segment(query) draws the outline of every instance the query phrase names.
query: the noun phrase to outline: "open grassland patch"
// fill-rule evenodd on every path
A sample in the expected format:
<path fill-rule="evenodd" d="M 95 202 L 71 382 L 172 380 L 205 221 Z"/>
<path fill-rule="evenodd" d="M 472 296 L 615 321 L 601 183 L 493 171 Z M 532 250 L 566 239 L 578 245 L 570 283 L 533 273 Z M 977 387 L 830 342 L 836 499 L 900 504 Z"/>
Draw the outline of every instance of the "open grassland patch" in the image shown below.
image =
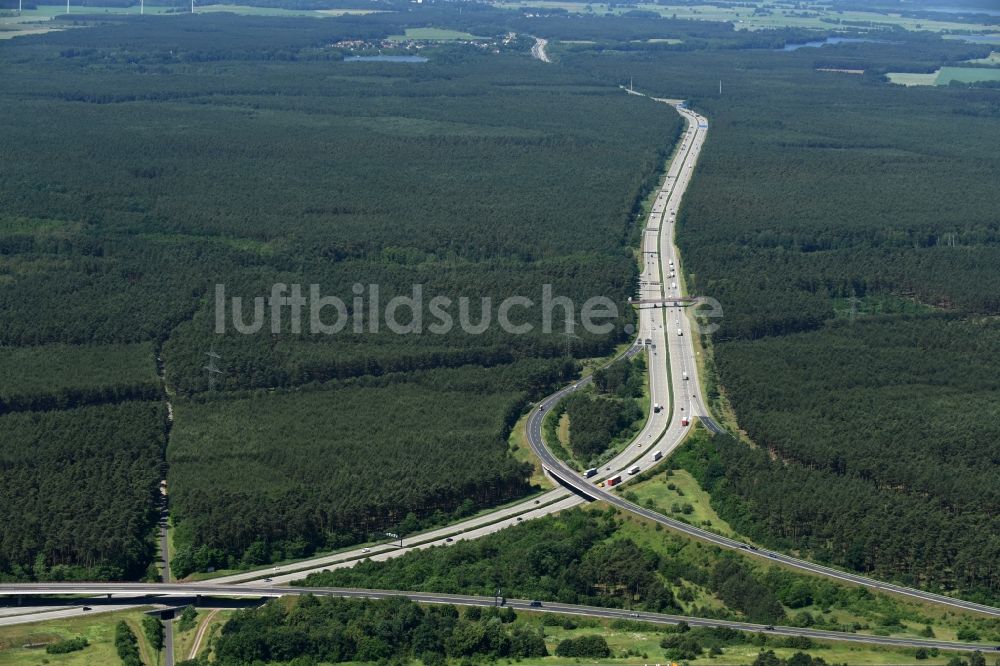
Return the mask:
<path fill-rule="evenodd" d="M 87 666 L 120 663 L 114 644 L 115 628 L 118 622 L 124 620 L 129 623 L 140 643 L 140 650 L 147 654 L 151 652 L 140 626 L 143 608 L 122 612 L 93 614 L 68 619 L 52 620 L 35 624 L 23 624 L 0 627 L 0 664 L 7 666 L 35 666 L 46 663 L 56 666 Z M 46 654 L 44 645 L 78 637 L 86 638 L 89 645 L 81 650 L 64 654 Z"/>

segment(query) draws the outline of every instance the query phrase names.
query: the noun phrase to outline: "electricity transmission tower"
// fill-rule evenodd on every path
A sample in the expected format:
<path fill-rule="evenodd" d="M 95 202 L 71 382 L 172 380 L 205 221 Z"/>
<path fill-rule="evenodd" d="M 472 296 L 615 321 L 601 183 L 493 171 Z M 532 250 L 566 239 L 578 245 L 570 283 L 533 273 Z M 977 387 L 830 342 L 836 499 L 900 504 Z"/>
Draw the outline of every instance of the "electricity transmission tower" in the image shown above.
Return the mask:
<path fill-rule="evenodd" d="M 214 349 L 205 354 L 210 358 L 207 364 L 203 369 L 207 371 L 208 377 L 209 391 L 215 391 L 215 380 L 217 376 L 223 374 L 223 371 L 216 366 L 216 360 L 221 359 L 221 355 L 215 352 Z"/>

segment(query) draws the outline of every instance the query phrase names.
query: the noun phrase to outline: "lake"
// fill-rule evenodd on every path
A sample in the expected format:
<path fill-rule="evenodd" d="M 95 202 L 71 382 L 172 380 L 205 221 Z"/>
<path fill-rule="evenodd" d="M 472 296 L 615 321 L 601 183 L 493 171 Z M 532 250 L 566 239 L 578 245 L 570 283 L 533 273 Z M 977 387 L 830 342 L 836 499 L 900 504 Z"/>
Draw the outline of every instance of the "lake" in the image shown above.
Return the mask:
<path fill-rule="evenodd" d="M 344 62 L 382 62 L 405 63 L 421 63 L 428 62 L 428 58 L 420 56 L 408 55 L 403 56 L 383 55 L 375 56 L 348 56 L 344 58 Z"/>

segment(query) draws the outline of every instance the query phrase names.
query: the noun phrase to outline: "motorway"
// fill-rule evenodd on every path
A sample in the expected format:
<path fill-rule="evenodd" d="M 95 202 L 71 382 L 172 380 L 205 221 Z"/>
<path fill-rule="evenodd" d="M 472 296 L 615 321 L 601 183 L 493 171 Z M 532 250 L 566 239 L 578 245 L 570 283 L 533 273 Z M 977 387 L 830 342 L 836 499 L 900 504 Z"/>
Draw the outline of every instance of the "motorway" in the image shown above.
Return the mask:
<path fill-rule="evenodd" d="M 153 585 L 151 594 L 175 594 L 169 590 L 179 588 L 189 595 L 212 589 L 243 590 L 242 596 L 276 596 L 287 593 L 300 593 L 305 589 L 280 587 L 317 571 L 352 566 L 363 559 L 386 560 L 416 549 L 440 546 L 493 533 L 518 523 L 561 511 L 591 499 L 600 500 L 703 541 L 795 568 L 870 588 L 998 617 L 1000 609 L 887 583 L 822 566 L 719 536 L 630 503 L 594 484 L 620 474 L 627 482 L 629 469 L 637 464 L 643 472 L 654 464 L 653 453 L 659 450 L 664 460 L 680 444 L 692 426 L 681 426 L 681 416 L 697 417 L 709 430 L 722 431 L 706 410 L 693 341 L 694 324 L 684 308 L 671 305 L 684 294 L 679 255 L 673 242 L 676 213 L 707 135 L 708 120 L 671 100 L 655 100 L 674 107 L 689 123 L 646 222 L 642 246 L 644 262 L 640 280 L 639 336 L 626 355 L 647 352 L 650 400 L 663 406 L 659 412 L 652 411 L 640 434 L 590 481 L 555 458 L 546 446 L 541 432 L 544 415 L 566 394 L 584 387 L 590 380 L 585 378 L 544 399 L 528 416 L 527 431 L 529 443 L 550 476 L 575 492 L 560 487 L 516 504 L 406 539 L 405 547 L 385 543 L 306 560 L 300 562 L 220 577 L 209 584 Z M 0 625 L 45 621 L 82 614 L 82 608 L 53 607 L 41 609 L 0 609 Z M 0 595 L 29 594 L 30 585 L 0 585 Z M 92 594 L 114 594 L 119 584 L 91 584 Z M 134 607 L 135 603 L 122 599 L 120 605 L 99 606 L 101 612 Z M 892 644 L 895 639 L 866 637 L 866 641 Z M 700 621 L 685 618 L 690 624 L 705 623 L 720 625 L 719 621 Z M 932 641 L 913 641 L 902 644 L 931 646 Z M 838 639 L 852 640 L 859 637 L 837 634 Z M 625 612 L 599 608 L 601 614 Z M 781 631 L 802 632 L 808 631 L 782 627 Z M 547 603 L 549 611 L 561 606 Z"/>
<path fill-rule="evenodd" d="M 306 595 L 375 599 L 405 597 L 419 603 L 447 604 L 484 607 L 498 605 L 499 601 L 496 597 L 401 591 L 342 588 L 321 588 L 206 584 L 80 583 L 40 583 L 29 585 L 0 585 L 0 595 L 18 594 L 23 596 L 34 595 L 99 594 L 130 595 L 136 603 L 151 603 L 143 597 L 178 596 L 188 603 L 195 601 L 200 596 L 270 598 L 294 595 Z M 899 638 L 853 634 L 804 628 L 766 625 L 742 622 L 550 602 L 533 602 L 529 600 L 504 599 L 502 604 L 515 610 L 641 621 L 659 624 L 676 624 L 684 622 L 691 626 L 719 627 L 784 636 L 802 636 L 815 639 L 916 648 L 920 647 L 967 651 L 1000 650 L 1000 646 L 953 642 L 929 639 Z"/>
<path fill-rule="evenodd" d="M 683 416 L 697 417 L 711 430 L 718 432 L 721 428 L 713 421 L 705 406 L 693 337 L 697 332 L 683 305 L 674 305 L 670 299 L 683 296 L 683 283 L 674 275 L 679 275 L 680 258 L 674 242 L 677 209 L 691 178 L 708 130 L 708 120 L 673 100 L 656 99 L 673 106 L 689 123 L 682 137 L 680 151 L 673 161 L 647 221 L 643 246 L 646 260 L 641 280 L 642 300 L 664 299 L 664 308 L 640 309 L 640 339 L 652 336 L 653 348 L 649 364 L 651 399 L 665 404 L 664 384 L 670 384 L 675 402 L 671 415 L 666 431 L 655 448 L 665 457 L 681 444 L 689 429 L 681 425 Z M 533 414 L 528 424 L 528 442 L 549 474 L 582 495 L 605 502 L 674 530 L 713 544 L 814 574 L 818 574 L 873 589 L 999 617 L 1000 609 L 869 578 L 816 564 L 773 551 L 766 550 L 698 528 L 627 501 L 593 483 L 620 474 L 626 480 L 628 465 L 619 460 L 594 479 L 586 479 L 555 457 L 547 447 L 542 436 L 543 413 L 574 387 L 569 387 L 546 399 L 538 413 Z M 640 435 L 638 442 L 644 456 L 654 449 L 651 442 Z M 639 466 L 643 471 L 653 463 L 648 457 Z M 669 354 L 661 354 L 664 337 L 667 341 Z M 630 90 L 629 94 L 642 95 Z"/>

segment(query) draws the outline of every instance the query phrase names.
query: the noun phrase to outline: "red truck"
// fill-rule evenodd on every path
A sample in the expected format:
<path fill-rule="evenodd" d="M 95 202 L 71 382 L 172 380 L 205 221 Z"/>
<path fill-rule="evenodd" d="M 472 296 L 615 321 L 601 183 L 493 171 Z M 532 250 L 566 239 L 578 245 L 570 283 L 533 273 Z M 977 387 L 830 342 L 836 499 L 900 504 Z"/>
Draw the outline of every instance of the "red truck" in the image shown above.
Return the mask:
<path fill-rule="evenodd" d="M 609 487 L 614 486 L 621 483 L 622 479 L 620 474 L 607 480 L 606 485 Z"/>

